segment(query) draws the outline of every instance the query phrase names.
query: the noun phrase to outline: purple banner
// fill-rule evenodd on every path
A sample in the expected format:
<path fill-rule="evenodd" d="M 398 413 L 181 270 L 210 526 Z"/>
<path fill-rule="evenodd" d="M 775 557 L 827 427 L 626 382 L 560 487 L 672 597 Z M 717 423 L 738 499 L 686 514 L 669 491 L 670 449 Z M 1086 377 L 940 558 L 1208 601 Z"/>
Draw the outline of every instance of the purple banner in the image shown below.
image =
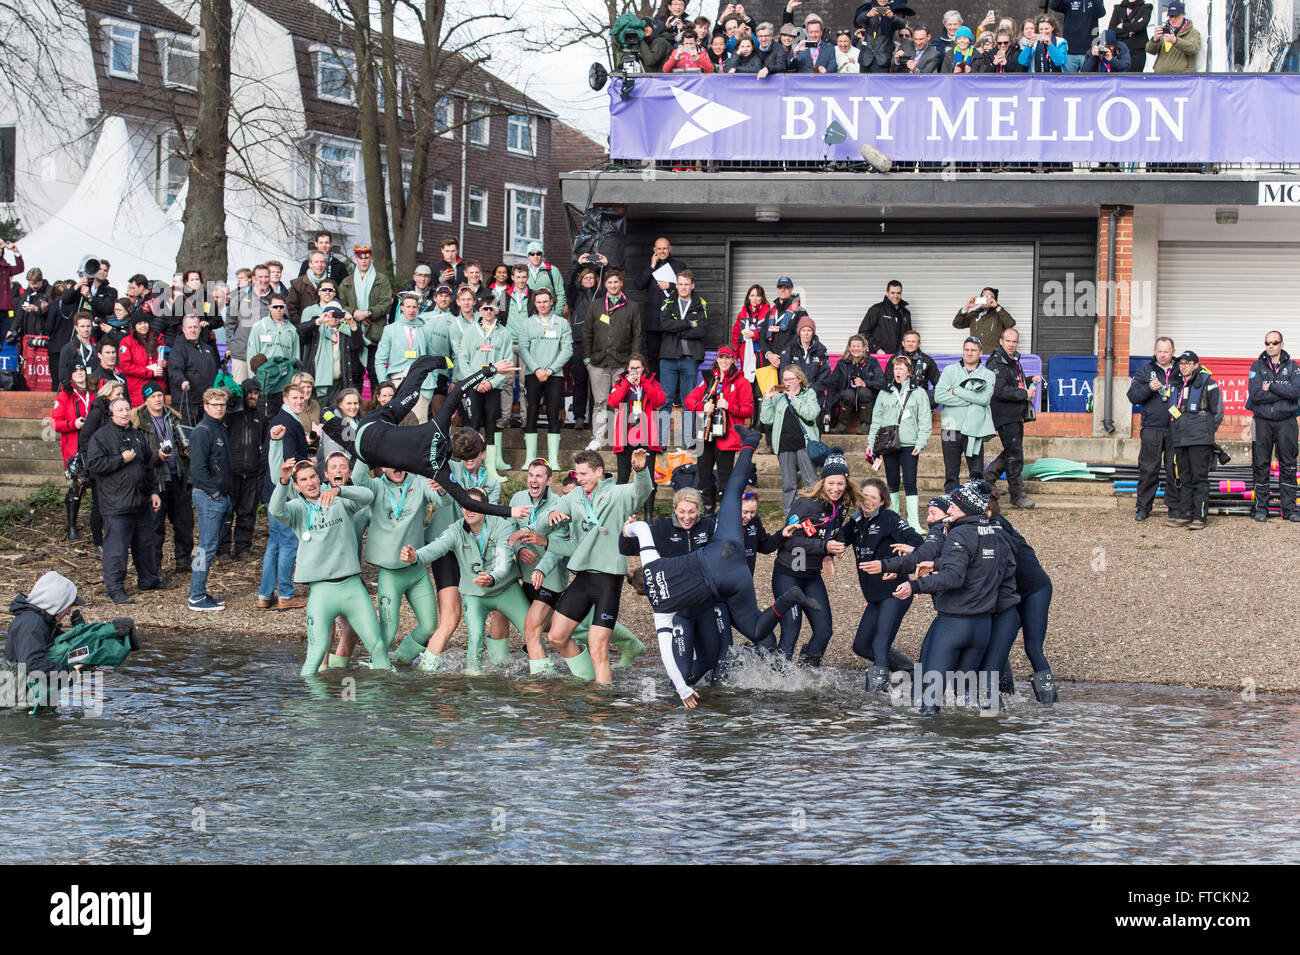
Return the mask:
<path fill-rule="evenodd" d="M 1281 163 L 1300 161 L 1300 74 L 1199 75 L 872 75 L 739 75 L 671 74 L 630 77 L 630 90 L 617 78 L 611 81 L 611 157 L 617 159 L 788 161 L 861 160 L 861 147 L 869 144 L 895 160 L 1011 162 L 1194 162 Z M 845 142 L 827 147 L 823 139 L 831 121 L 838 121 L 848 134 Z"/>

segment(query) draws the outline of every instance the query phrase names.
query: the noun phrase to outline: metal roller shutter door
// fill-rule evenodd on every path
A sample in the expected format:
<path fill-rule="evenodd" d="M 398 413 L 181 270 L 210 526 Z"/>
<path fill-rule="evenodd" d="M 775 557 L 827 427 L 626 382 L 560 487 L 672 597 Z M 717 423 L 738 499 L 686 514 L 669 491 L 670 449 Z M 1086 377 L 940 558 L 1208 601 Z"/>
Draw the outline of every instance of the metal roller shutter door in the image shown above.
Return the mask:
<path fill-rule="evenodd" d="M 1201 355 L 1228 358 L 1256 358 L 1262 351 L 1265 332 L 1279 328 L 1289 343 L 1291 326 L 1300 297 L 1300 243 L 1248 243 L 1160 242 L 1158 249 L 1156 324 L 1158 335 L 1172 337 L 1178 350 L 1191 349 Z M 1221 286 L 1230 281 L 1233 290 L 1225 297 Z"/>
<path fill-rule="evenodd" d="M 999 289 L 999 302 L 1016 320 L 1024 351 L 1030 351 L 1034 295 L 1035 246 L 1031 243 L 1010 244 L 862 243 L 807 243 L 798 245 L 736 242 L 731 245 L 730 300 L 738 309 L 749 286 L 758 283 L 773 299 L 777 277 L 790 275 L 807 311 L 817 324 L 818 336 L 832 354 L 841 353 L 849 337 L 856 333 L 868 308 L 883 298 L 887 282 L 895 278 L 903 283 L 903 297 L 909 304 L 914 328 L 922 335 L 922 348 L 931 353 L 958 353 L 964 335 L 951 324 L 956 311 L 985 285 Z"/>

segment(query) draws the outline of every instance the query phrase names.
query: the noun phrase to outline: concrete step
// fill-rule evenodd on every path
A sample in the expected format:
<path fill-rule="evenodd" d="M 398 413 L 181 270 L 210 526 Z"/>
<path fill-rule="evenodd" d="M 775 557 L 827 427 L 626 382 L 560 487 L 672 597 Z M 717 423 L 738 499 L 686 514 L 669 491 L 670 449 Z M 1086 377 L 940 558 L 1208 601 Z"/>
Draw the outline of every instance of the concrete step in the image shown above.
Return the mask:
<path fill-rule="evenodd" d="M 42 475 L 51 480 L 61 480 L 63 472 L 62 462 L 59 457 L 52 458 L 44 457 L 0 457 L 0 474 L 5 476 L 19 474 Z"/>
<path fill-rule="evenodd" d="M 30 438 L 10 438 L 0 437 L 0 459 L 21 458 L 34 458 L 61 461 L 61 444 L 57 441 L 47 441 Z"/>
<path fill-rule="evenodd" d="M 43 418 L 10 418 L 0 417 L 0 439 L 42 439 L 45 432 L 54 433 L 47 417 Z"/>

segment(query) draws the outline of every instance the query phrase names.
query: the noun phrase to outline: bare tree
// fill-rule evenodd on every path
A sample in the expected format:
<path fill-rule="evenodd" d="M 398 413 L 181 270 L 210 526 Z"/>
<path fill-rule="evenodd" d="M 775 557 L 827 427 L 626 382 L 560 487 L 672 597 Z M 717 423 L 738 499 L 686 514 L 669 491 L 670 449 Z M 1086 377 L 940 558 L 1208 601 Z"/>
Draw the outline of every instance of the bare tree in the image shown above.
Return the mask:
<path fill-rule="evenodd" d="M 188 144 L 188 194 L 183 214 L 183 235 L 177 254 L 177 269 L 198 267 L 211 276 L 227 275 L 227 250 L 225 185 L 230 142 L 228 127 L 231 98 L 231 0 L 200 0 L 200 35 L 197 86 L 197 120 L 194 134 Z"/>

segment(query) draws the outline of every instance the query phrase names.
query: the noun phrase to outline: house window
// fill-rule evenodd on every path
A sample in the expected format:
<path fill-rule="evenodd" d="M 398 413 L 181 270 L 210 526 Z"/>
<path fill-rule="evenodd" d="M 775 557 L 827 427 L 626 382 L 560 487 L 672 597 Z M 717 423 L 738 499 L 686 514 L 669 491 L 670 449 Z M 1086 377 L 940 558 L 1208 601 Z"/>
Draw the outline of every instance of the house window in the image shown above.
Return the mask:
<path fill-rule="evenodd" d="M 508 132 L 507 147 L 509 151 L 529 155 L 535 155 L 535 117 L 524 115 L 509 115 L 508 120 Z"/>
<path fill-rule="evenodd" d="M 385 87 L 384 73 L 382 65 L 377 65 L 375 72 L 375 82 L 378 111 L 382 112 L 386 110 L 387 99 Z M 399 117 L 403 116 L 403 85 L 404 75 L 400 69 L 393 74 L 393 81 L 395 85 L 395 91 L 397 113 Z"/>
<path fill-rule="evenodd" d="M 197 38 L 170 34 L 158 34 L 158 40 L 163 86 L 197 90 L 198 62 L 199 58 Z"/>
<path fill-rule="evenodd" d="M 317 144 L 315 151 L 313 194 L 317 197 L 314 204 L 319 215 L 348 220 L 355 219 L 356 203 L 355 190 L 357 151 L 354 146 L 324 142 Z"/>
<path fill-rule="evenodd" d="M 401 164 L 402 184 L 402 190 L 403 202 L 409 197 L 411 181 L 412 166 L 410 161 L 404 159 Z M 388 192 L 388 164 L 386 159 L 381 159 L 381 173 L 384 186 L 384 190 L 383 199 L 387 202 Z"/>
<path fill-rule="evenodd" d="M 490 142 L 490 121 L 488 117 L 489 111 L 488 106 L 481 104 L 471 104 L 469 108 L 469 142 L 474 145 L 483 146 L 488 146 Z"/>
<path fill-rule="evenodd" d="M 434 113 L 434 130 L 437 135 L 448 137 L 452 136 L 451 128 L 455 121 L 455 111 L 451 99 L 447 97 L 440 97 L 435 104 Z"/>
<path fill-rule="evenodd" d="M 131 23 L 107 19 L 100 22 L 105 44 L 105 57 L 107 72 L 110 77 L 132 80 L 139 80 L 139 57 L 140 25 Z"/>
<path fill-rule="evenodd" d="M 436 221 L 443 221 L 450 222 L 452 218 L 452 187 L 450 183 L 434 179 L 431 185 L 431 218 Z"/>
<path fill-rule="evenodd" d="M 351 80 L 353 65 L 351 58 L 341 56 L 328 47 L 318 46 L 312 49 L 315 65 L 317 97 L 322 100 L 348 105 L 354 104 Z"/>
<path fill-rule="evenodd" d="M 188 164 L 181 152 L 179 137 L 175 132 L 171 131 L 158 136 L 156 140 L 156 193 L 158 204 L 165 209 L 170 207 L 186 182 L 188 171 Z"/>
<path fill-rule="evenodd" d="M 482 187 L 470 186 L 468 194 L 468 221 L 471 226 L 484 227 L 488 226 L 488 190 Z"/>
<path fill-rule="evenodd" d="M 16 126 L 0 127 L 0 203 L 11 203 L 15 201 L 16 181 Z"/>
<path fill-rule="evenodd" d="M 507 209 L 507 252 L 520 256 L 525 256 L 528 243 L 543 240 L 543 227 L 545 195 L 543 191 L 508 185 L 506 189 Z"/>

